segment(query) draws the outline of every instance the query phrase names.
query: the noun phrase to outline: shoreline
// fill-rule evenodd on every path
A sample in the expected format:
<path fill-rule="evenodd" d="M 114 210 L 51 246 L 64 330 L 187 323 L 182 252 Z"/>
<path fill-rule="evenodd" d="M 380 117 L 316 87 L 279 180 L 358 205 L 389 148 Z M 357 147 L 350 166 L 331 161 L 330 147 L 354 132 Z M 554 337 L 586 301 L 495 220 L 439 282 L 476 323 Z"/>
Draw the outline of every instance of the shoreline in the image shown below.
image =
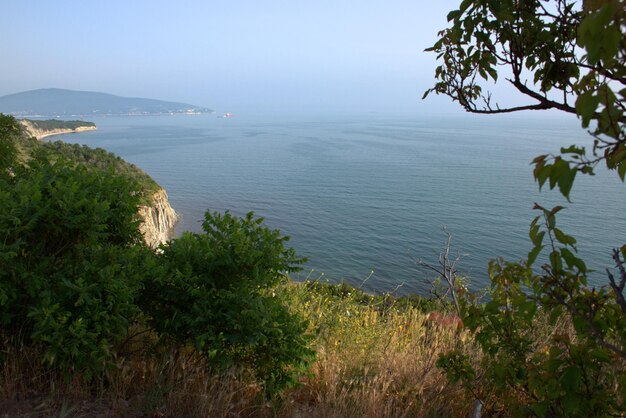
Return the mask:
<path fill-rule="evenodd" d="M 50 131 L 45 131 L 45 133 L 41 133 L 33 135 L 37 140 L 40 140 L 47 137 L 66 134 L 79 133 L 89 131 L 94 131 L 98 128 L 94 126 L 89 126 L 87 127 L 80 127 L 73 129 L 62 129 Z"/>

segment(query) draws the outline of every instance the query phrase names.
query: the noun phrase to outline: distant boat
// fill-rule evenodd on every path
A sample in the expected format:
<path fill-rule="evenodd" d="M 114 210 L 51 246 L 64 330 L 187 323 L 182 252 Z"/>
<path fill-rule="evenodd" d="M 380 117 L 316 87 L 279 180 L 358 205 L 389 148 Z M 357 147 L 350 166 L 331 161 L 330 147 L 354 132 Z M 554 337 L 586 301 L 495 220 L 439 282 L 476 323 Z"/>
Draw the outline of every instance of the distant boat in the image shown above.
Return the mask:
<path fill-rule="evenodd" d="M 230 118 L 234 116 L 234 114 L 230 113 L 227 112 L 220 116 L 217 117 L 222 118 Z"/>

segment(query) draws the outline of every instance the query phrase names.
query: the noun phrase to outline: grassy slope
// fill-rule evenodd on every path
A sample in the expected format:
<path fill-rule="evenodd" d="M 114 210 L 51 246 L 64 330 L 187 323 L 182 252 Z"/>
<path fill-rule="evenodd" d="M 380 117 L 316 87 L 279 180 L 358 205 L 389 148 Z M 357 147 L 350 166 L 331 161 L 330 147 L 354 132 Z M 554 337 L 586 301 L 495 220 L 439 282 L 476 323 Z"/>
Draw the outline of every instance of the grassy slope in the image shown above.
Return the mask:
<path fill-rule="evenodd" d="M 0 404 L 0 409 L 11 407 L 15 415 L 38 403 L 49 414 L 58 413 L 62 407 L 72 407 L 76 416 L 92 416 L 99 413 L 109 416 L 297 416 L 320 417 L 441 416 L 467 416 L 472 406 L 471 396 L 458 387 L 448 384 L 445 377 L 434 365 L 439 354 L 452 348 L 458 347 L 476 351 L 470 338 L 453 328 L 433 326 L 428 322 L 428 311 L 437 307 L 421 298 L 399 299 L 388 296 L 372 297 L 350 287 L 286 281 L 274 290 L 276 297 L 285 298 L 291 309 L 308 318 L 318 356 L 310 375 L 303 377 L 300 386 L 287 391 L 282 398 L 269 403 L 261 398 L 261 387 L 245 378 L 246 370 L 218 375 L 209 371 L 202 359 L 179 347 L 160 352 L 139 351 L 127 357 L 111 374 L 111 381 L 94 394 L 78 375 L 74 382 L 65 382 L 41 366 L 32 364 L 33 354 L 16 355 L 0 379 L 0 399 L 23 399 Z M 123 350 L 130 352 L 143 345 L 139 340 L 152 337 L 140 334 Z M 39 396 L 52 393 L 54 387 L 56 396 Z"/>

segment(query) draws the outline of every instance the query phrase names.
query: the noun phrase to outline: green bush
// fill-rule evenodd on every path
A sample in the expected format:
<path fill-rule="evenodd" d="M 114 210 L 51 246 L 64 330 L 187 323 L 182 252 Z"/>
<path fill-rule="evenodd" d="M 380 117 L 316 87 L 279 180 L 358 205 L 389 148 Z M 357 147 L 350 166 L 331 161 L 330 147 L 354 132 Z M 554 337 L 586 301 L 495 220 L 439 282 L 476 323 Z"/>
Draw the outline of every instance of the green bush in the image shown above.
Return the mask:
<path fill-rule="evenodd" d="M 203 234 L 188 233 L 164 246 L 157 254 L 144 245 L 138 227 L 137 206 L 146 201 L 146 193 L 158 187 L 144 172 L 103 150 L 57 142 L 42 144 L 29 138 L 14 118 L 0 115 L 0 171 L 0 352 L 6 344 L 38 345 L 47 364 L 68 373 L 81 373 L 88 378 L 101 375 L 115 361 L 117 344 L 126 338 L 129 327 L 148 314 L 155 331 L 178 345 L 192 345 L 216 367 L 251 368 L 270 394 L 293 383 L 311 358 L 305 322 L 291 313 L 271 291 L 281 280 L 283 272 L 297 270 L 303 260 L 283 244 L 289 239 L 265 227 L 261 219 L 254 219 L 252 213 L 241 219 L 230 215 L 206 214 Z"/>
<path fill-rule="evenodd" d="M 133 185 L 123 178 L 113 175 L 104 175 L 61 161 L 51 164 L 45 159 L 36 159 L 15 178 L 0 180 L 0 332 L 6 337 L 16 336 L 19 332 L 26 343 L 42 343 L 47 363 L 67 371 L 83 371 L 88 375 L 102 370 L 113 357 L 112 348 L 117 340 L 123 338 L 126 327 L 139 310 L 134 301 L 144 273 L 143 262 L 152 255 L 141 244 L 136 211 L 137 200 Z"/>
<path fill-rule="evenodd" d="M 0 176 L 5 176 L 8 170 L 14 167 L 17 162 L 18 154 L 16 144 L 16 139 L 20 133 L 20 129 L 14 117 L 0 114 Z"/>
<path fill-rule="evenodd" d="M 297 270 L 303 259 L 296 257 L 294 250 L 285 248 L 284 243 L 289 239 L 263 226 L 263 218 L 255 219 L 250 212 L 243 218 L 236 217 L 227 212 L 223 215 L 206 211 L 202 234 L 186 233 L 162 247 L 163 273 L 148 280 L 142 300 L 145 311 L 152 318 L 151 323 L 158 333 L 179 343 L 190 343 L 216 367 L 249 366 L 264 383 L 269 394 L 294 383 L 299 372 L 305 368 L 312 355 L 305 332 L 306 326 L 303 320 L 290 313 L 280 300 L 272 295 L 271 288 L 279 283 L 283 272 Z"/>

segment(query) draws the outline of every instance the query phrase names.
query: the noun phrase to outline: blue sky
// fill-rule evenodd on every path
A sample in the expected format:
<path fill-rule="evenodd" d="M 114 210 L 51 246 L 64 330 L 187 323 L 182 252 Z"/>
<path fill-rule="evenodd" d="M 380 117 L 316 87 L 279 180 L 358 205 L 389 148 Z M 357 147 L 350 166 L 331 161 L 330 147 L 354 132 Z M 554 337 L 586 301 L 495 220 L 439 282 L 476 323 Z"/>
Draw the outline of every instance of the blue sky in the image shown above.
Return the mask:
<path fill-rule="evenodd" d="M 446 26 L 445 16 L 461 0 L 425 1 L 383 0 L 253 1 L 65 1 L 8 0 L 3 2 L 3 12 L 0 16 L 0 54 L 3 58 L 0 95 L 39 88 L 52 87 L 108 92 L 113 94 L 181 101 L 227 111 L 247 111 L 253 109 L 289 109 L 341 111 L 455 112 L 458 108 L 443 97 L 421 102 L 422 92 L 432 84 L 435 64 L 434 57 L 422 51 L 434 42 L 437 31 Z"/>

